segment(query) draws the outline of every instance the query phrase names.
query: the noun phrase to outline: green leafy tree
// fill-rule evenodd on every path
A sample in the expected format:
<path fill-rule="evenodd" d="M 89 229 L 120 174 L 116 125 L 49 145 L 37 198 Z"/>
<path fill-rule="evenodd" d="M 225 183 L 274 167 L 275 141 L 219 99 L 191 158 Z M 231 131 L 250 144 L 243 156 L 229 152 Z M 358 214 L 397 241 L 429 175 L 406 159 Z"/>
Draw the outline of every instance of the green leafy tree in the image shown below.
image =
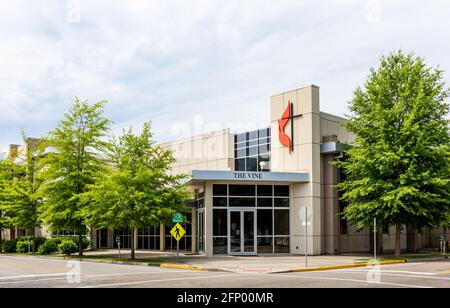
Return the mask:
<path fill-rule="evenodd" d="M 349 204 L 344 211 L 344 216 L 360 227 L 369 227 L 375 217 L 379 222 L 396 226 L 395 256 L 400 256 L 400 234 L 402 225 L 427 226 L 437 225 L 446 219 L 450 208 L 450 142 L 448 122 L 445 118 L 449 111 L 449 105 L 446 101 L 449 95 L 443 79 L 443 71 L 428 67 L 422 58 L 399 51 L 382 58 L 380 68 L 372 70 L 363 88 L 358 87 L 350 104 L 351 118 L 346 124 L 346 128 L 357 135 L 354 146 L 345 152 L 346 159 L 336 163 L 348 177 L 338 187 L 343 193 L 343 197 Z"/>
<path fill-rule="evenodd" d="M 105 168 L 104 162 L 101 158 L 101 153 L 106 144 L 104 138 L 109 129 L 110 121 L 103 116 L 103 109 L 106 102 L 103 101 L 90 105 L 85 101 L 76 98 L 70 110 L 64 117 L 57 128 L 50 133 L 43 147 L 46 148 L 46 154 L 40 165 L 40 174 L 43 182 L 40 193 L 44 201 L 42 207 L 42 218 L 52 231 L 62 230 L 73 231 L 77 233 L 79 238 L 78 242 L 79 255 L 83 255 L 83 238 L 87 230 L 82 212 L 84 203 L 80 201 L 80 196 L 88 190 L 88 186 L 94 183 L 95 179 Z"/>
<path fill-rule="evenodd" d="M 8 181 L 11 179 L 12 175 L 8 160 L 6 159 L 0 154 L 0 251 L 2 253 L 3 231 L 11 226 L 5 212 L 4 206 L 4 202 L 6 199 L 6 189 Z"/>
<path fill-rule="evenodd" d="M 10 226 L 20 229 L 32 230 L 32 252 L 35 253 L 35 228 L 40 227 L 41 223 L 39 216 L 39 204 L 41 199 L 37 194 L 40 184 L 36 176 L 39 154 L 37 149 L 37 145 L 23 134 L 23 138 L 24 142 L 27 147 L 25 154 L 19 155 L 13 153 L 7 164 L 8 169 L 6 178 L 4 179 L 2 197 L 0 200 L 1 207 L 7 217 Z"/>
<path fill-rule="evenodd" d="M 189 196 L 183 181 L 184 175 L 173 176 L 168 174 L 169 167 L 174 161 L 172 153 L 157 146 L 153 142 L 149 123 L 145 123 L 141 135 L 135 135 L 130 128 L 117 140 L 112 139 L 109 154 L 111 165 L 110 171 L 105 177 L 99 177 L 96 183 L 90 187 L 90 191 L 84 194 L 84 199 L 87 204 L 86 213 L 89 223 L 96 227 L 128 228 L 132 231 L 131 244 L 131 259 L 135 259 L 134 234 L 138 228 L 156 225 L 166 220 L 177 211 L 185 211 L 185 201 Z"/>

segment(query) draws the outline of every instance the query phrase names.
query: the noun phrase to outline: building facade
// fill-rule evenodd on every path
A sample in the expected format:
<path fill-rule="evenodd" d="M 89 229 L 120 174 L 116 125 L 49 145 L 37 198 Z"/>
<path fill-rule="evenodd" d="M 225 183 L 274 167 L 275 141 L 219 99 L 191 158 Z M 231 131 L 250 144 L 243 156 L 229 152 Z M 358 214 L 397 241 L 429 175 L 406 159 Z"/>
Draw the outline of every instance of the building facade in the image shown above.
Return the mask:
<path fill-rule="evenodd" d="M 176 159 L 169 171 L 173 174 L 186 174 L 195 197 L 189 204 L 184 225 L 186 234 L 180 242 L 180 250 L 207 255 L 304 254 L 307 250 L 310 255 L 370 252 L 373 248 L 373 235 L 369 229 L 358 230 L 339 215 L 346 206 L 340 199 L 336 186 L 344 177 L 332 163 L 338 158 L 342 157 L 345 147 L 353 143 L 356 137 L 343 127 L 346 119 L 320 111 L 320 95 L 318 86 L 314 85 L 271 96 L 270 101 L 270 123 L 266 128 L 237 134 L 232 133 L 228 128 L 162 144 L 162 148 L 172 150 Z M 138 229 L 133 235 L 128 229 L 114 230 L 102 229 L 89 231 L 93 248 L 117 248 L 116 238 L 120 236 L 122 248 L 130 248 L 131 236 L 135 238 L 136 249 L 151 250 L 176 250 L 176 242 L 169 233 L 171 226 L 161 226 Z M 409 230 L 405 227 L 402 231 L 402 248 L 416 249 L 438 246 L 436 237 L 444 231 L 436 229 Z M 378 232 L 378 242 L 384 251 L 395 250 L 395 232 L 393 227 L 383 226 L 383 232 Z"/>

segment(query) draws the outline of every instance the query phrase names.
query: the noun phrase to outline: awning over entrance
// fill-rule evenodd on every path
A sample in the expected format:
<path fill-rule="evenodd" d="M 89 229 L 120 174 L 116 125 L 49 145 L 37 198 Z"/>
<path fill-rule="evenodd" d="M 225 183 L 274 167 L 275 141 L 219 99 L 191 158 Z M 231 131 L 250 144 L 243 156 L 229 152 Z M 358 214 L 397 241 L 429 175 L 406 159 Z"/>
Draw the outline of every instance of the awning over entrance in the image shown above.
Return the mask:
<path fill-rule="evenodd" d="M 193 170 L 192 173 L 191 183 L 195 184 L 200 183 L 207 181 L 218 181 L 241 182 L 245 181 L 252 182 L 272 182 L 295 183 L 304 183 L 309 182 L 309 176 L 308 172 L 249 172 L 227 171 Z"/>

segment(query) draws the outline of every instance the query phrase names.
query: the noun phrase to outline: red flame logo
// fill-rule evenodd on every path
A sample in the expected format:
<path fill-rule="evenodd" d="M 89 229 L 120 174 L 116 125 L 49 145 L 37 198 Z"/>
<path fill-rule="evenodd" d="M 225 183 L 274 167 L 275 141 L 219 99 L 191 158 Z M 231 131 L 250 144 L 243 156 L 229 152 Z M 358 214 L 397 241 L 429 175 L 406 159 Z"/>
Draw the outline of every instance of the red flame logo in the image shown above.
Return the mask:
<path fill-rule="evenodd" d="M 285 128 L 292 116 L 291 104 L 290 100 L 286 109 L 282 115 L 282 117 L 278 120 L 279 132 L 279 140 L 281 144 L 289 148 L 289 153 L 293 152 L 292 151 L 292 145 L 290 137 L 285 133 Z"/>

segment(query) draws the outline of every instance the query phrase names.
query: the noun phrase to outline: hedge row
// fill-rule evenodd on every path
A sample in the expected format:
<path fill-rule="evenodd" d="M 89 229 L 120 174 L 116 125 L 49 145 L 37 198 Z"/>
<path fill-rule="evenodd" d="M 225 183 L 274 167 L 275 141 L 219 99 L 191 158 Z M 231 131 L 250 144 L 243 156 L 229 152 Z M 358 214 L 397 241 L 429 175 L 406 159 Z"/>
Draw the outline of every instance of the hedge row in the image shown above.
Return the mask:
<path fill-rule="evenodd" d="M 38 254 L 44 255 L 53 253 L 58 252 L 69 255 L 78 251 L 78 237 L 56 237 L 47 239 L 42 237 L 34 237 L 35 247 Z M 2 248 L 3 246 L 3 252 L 8 253 L 26 253 L 31 251 L 33 237 L 24 237 L 19 237 L 13 240 L 7 240 L 3 241 Z M 90 244 L 89 240 L 83 237 L 83 250 L 87 249 Z"/>

